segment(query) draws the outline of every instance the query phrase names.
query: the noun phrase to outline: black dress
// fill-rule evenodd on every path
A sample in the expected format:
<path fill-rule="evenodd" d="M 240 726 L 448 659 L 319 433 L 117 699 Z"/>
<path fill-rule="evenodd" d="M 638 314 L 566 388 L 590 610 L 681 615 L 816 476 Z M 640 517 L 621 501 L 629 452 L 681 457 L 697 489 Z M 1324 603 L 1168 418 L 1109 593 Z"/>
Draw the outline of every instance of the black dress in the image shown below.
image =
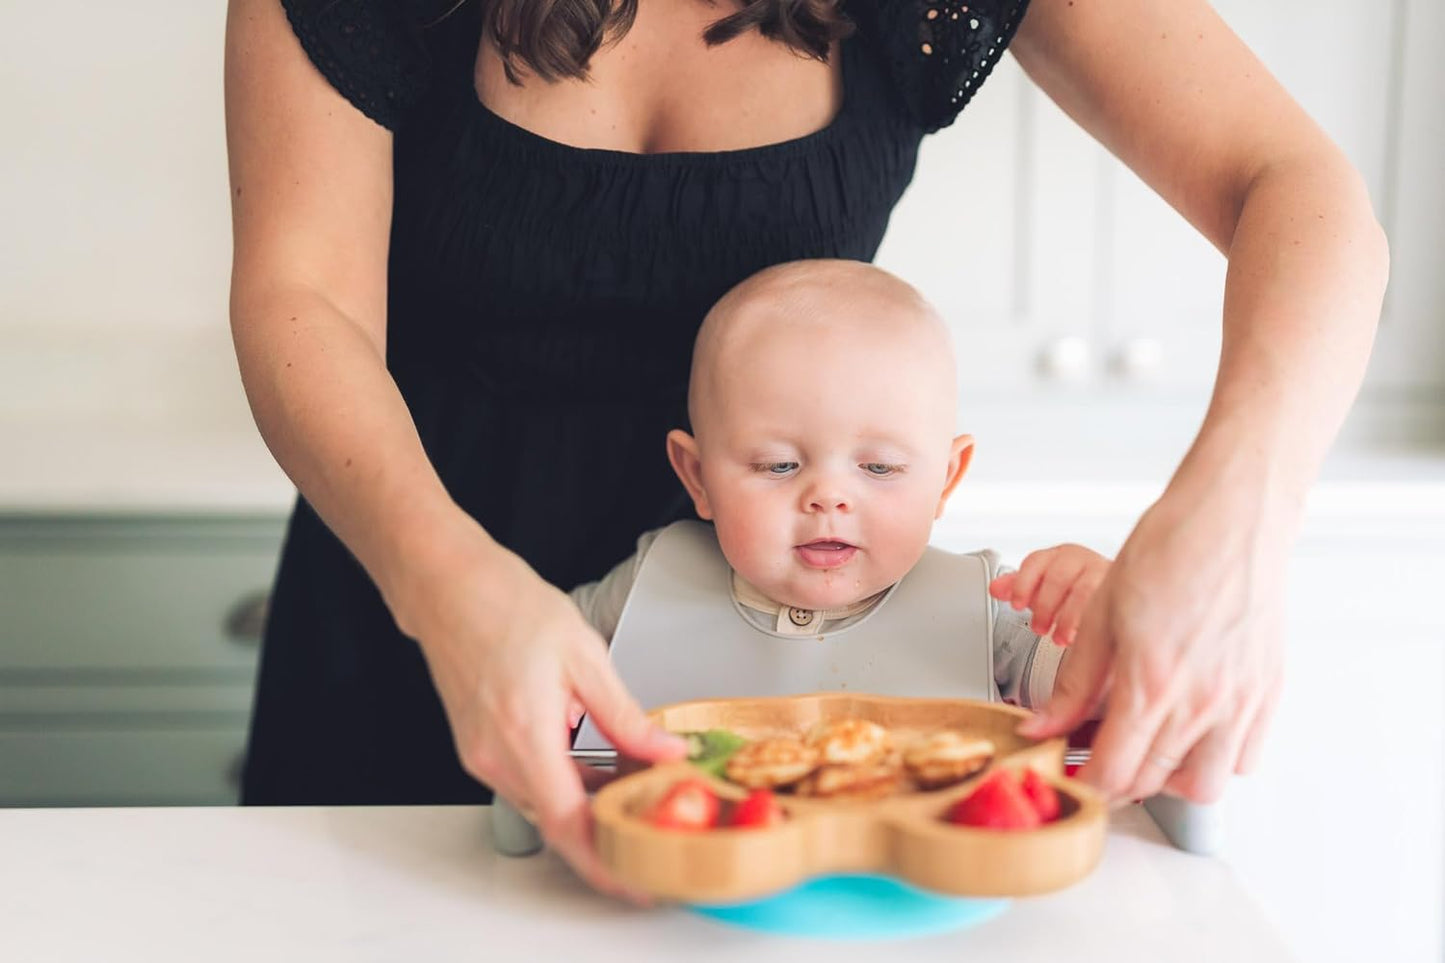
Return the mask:
<path fill-rule="evenodd" d="M 481 31 L 478 0 L 429 27 L 415 26 L 404 0 L 283 0 L 293 28 L 319 71 L 354 105 L 394 132 L 394 207 L 389 266 L 388 362 L 445 488 L 487 531 L 562 589 L 599 577 L 633 550 L 638 534 L 692 513 L 665 457 L 664 434 L 684 424 L 691 342 L 708 307 L 732 285 L 765 266 L 811 256 L 871 260 L 897 200 L 911 179 L 921 137 L 951 122 L 991 70 L 1022 16 L 1027 0 L 852 0 L 847 9 L 859 30 L 842 44 L 843 106 L 827 128 L 790 142 L 731 152 L 642 155 L 568 147 L 530 133 L 490 112 L 475 96 L 471 73 Z M 243 784 L 246 804 L 426 804 L 488 801 L 491 792 L 461 769 L 440 702 L 416 643 L 402 635 L 363 570 L 302 498 L 290 519 L 263 649 Z"/>

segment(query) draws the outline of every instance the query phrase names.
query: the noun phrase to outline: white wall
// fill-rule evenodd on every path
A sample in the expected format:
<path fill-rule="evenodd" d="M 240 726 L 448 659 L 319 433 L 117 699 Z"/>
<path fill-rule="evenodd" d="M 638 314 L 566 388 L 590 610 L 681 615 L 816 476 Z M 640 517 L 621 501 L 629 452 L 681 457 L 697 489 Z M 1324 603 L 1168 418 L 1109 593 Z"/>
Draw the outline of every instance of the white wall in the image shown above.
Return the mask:
<path fill-rule="evenodd" d="M 80 0 L 54 4 L 7 4 L 0 17 L 0 122 L 6 142 L 0 163 L 0 423 L 188 424 L 234 426 L 247 420 L 226 325 L 231 245 L 222 95 L 222 50 L 225 3 L 219 0 L 184 4 L 152 0 L 119 4 Z"/>
<path fill-rule="evenodd" d="M 243 429 L 250 423 L 234 371 L 226 320 L 230 244 L 221 78 L 224 1 L 115 3 L 9 4 L 0 33 L 0 119 L 8 144 L 0 163 L 0 424 L 64 424 Z M 1006 59 L 956 126 L 926 142 L 916 181 L 896 213 L 879 261 L 919 284 L 957 322 L 969 423 L 1004 437 L 1086 403 L 1081 431 L 1105 423 L 1131 439 L 1182 449 L 1202 413 L 1217 352 L 1223 259 L 1134 177 L 1066 119 Z M 1345 0 L 1221 0 L 1220 9 L 1359 165 L 1395 238 L 1395 284 L 1366 394 L 1359 440 L 1445 439 L 1445 273 L 1435 268 L 1445 243 L 1445 111 L 1445 75 L 1431 39 L 1445 37 L 1445 13 L 1435 0 L 1390 0 L 1363 11 Z M 1039 364 L 1062 343 L 1087 353 L 1075 378 Z M 1129 370 L 1121 358 L 1131 346 L 1146 362 Z"/>

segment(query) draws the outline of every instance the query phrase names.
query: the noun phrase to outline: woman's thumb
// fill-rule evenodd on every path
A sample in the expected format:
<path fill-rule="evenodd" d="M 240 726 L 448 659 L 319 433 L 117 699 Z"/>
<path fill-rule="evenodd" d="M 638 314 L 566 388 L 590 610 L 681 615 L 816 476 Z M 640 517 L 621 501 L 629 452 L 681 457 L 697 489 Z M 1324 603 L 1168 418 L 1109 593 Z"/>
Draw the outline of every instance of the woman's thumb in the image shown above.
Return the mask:
<path fill-rule="evenodd" d="M 642 761 L 661 762 L 682 758 L 687 754 L 687 742 L 681 737 L 670 733 L 653 723 L 627 691 L 608 660 L 587 658 L 582 665 L 574 668 L 576 696 L 589 713 L 594 724 L 622 755 Z"/>

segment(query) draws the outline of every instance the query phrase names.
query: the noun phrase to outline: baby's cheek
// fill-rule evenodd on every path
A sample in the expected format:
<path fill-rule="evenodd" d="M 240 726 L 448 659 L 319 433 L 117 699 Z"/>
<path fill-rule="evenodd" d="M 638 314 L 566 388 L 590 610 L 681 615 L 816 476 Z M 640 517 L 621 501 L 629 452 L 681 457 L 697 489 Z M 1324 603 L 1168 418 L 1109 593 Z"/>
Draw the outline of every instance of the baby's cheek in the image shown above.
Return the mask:
<path fill-rule="evenodd" d="M 886 547 L 881 554 L 884 565 L 900 578 L 916 563 L 926 549 L 932 530 L 931 506 L 924 501 L 914 501 L 892 516 L 883 543 Z"/>
<path fill-rule="evenodd" d="M 740 527 L 729 533 L 733 548 L 724 543 L 724 552 L 733 568 L 747 581 L 775 598 L 784 597 L 795 574 L 789 528 L 784 519 L 770 524 L 765 520 L 754 519 L 754 524 Z"/>
<path fill-rule="evenodd" d="M 759 538 L 765 528 L 747 517 L 730 516 L 726 521 L 718 521 L 716 528 L 720 546 L 730 565 L 751 580 L 761 574 L 760 565 L 764 563 L 767 554 L 764 547 L 759 545 Z"/>

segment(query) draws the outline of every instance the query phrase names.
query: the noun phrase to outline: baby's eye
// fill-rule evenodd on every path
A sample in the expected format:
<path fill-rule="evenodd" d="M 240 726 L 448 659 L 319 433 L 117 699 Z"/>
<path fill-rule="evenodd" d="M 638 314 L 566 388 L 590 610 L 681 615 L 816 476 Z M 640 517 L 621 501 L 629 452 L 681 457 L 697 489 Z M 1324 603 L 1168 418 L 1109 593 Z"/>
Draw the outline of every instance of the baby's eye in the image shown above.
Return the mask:
<path fill-rule="evenodd" d="M 752 468 L 755 472 L 766 473 L 776 475 L 784 475 L 794 470 L 798 467 L 798 463 L 794 462 L 777 462 L 773 463 L 758 463 L 753 465 Z"/>
<path fill-rule="evenodd" d="M 866 463 L 861 466 L 864 470 L 873 475 L 879 477 L 885 477 L 901 470 L 903 466 L 884 463 L 878 463 Z"/>

